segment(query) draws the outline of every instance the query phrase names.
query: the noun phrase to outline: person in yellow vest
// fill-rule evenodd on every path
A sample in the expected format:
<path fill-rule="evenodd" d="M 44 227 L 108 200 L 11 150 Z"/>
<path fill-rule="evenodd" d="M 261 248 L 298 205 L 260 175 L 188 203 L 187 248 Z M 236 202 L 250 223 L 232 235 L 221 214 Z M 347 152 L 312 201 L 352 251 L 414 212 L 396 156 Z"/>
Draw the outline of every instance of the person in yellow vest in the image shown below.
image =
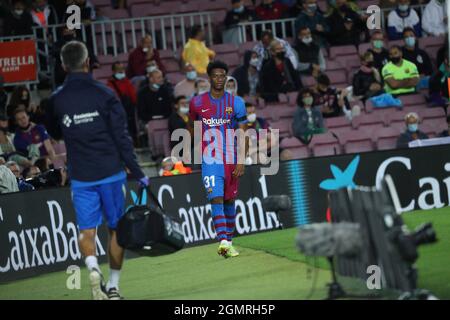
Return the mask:
<path fill-rule="evenodd" d="M 419 75 L 418 70 L 415 64 L 403 58 L 402 50 L 397 46 L 390 47 L 389 54 L 390 62 L 385 65 L 382 70 L 382 76 L 385 83 L 385 92 L 394 95 L 406 94 L 415 92 L 415 88 L 419 81 Z"/>
<path fill-rule="evenodd" d="M 204 30 L 198 25 L 192 27 L 190 39 L 188 41 L 185 45 L 182 54 L 182 58 L 184 63 L 188 63 L 192 65 L 195 69 L 198 74 L 206 74 L 208 64 L 217 54 L 212 50 L 207 48 L 204 41 L 205 37 Z"/>

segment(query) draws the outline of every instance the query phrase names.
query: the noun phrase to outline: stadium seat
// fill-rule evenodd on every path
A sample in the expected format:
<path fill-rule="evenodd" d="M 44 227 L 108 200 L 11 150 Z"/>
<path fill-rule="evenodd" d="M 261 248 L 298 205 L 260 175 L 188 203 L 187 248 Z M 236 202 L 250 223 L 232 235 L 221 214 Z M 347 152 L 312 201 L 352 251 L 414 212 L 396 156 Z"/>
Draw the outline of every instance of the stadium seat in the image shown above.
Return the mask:
<path fill-rule="evenodd" d="M 345 153 L 356 153 L 373 151 L 374 147 L 372 139 L 368 132 L 364 130 L 360 129 L 361 130 L 353 130 L 345 131 L 341 132 L 339 136 L 341 144 L 343 144 Z"/>
<path fill-rule="evenodd" d="M 104 7 L 106 8 L 102 8 L 102 14 L 107 17 L 111 19 L 126 19 L 130 17 L 129 13 L 127 9 L 114 9 L 110 7 Z"/>
<path fill-rule="evenodd" d="M 388 150 L 395 149 L 396 147 L 396 142 L 398 138 L 401 133 L 401 131 L 396 128 L 392 127 L 383 127 L 373 133 L 373 136 L 376 142 L 376 149 L 379 150 Z"/>
<path fill-rule="evenodd" d="M 297 102 L 298 92 L 289 92 L 287 93 L 288 99 L 288 104 L 291 106 L 297 106 Z"/>
<path fill-rule="evenodd" d="M 301 79 L 302 83 L 304 87 L 312 87 L 316 85 L 316 80 L 311 76 L 302 76 Z"/>
<path fill-rule="evenodd" d="M 169 141 L 164 141 L 164 137 L 167 137 L 168 127 L 168 119 L 162 119 L 160 120 L 152 120 L 148 122 L 146 126 L 147 128 L 149 148 L 153 156 L 161 155 L 165 154 L 164 144 Z"/>
<path fill-rule="evenodd" d="M 239 51 L 239 49 L 237 45 L 230 43 L 226 43 L 224 44 L 218 44 L 211 46 L 210 50 L 211 49 L 217 53 L 215 54 L 231 53 L 235 53 Z"/>
<path fill-rule="evenodd" d="M 352 55 L 357 54 L 357 51 L 356 46 L 352 45 L 346 45 L 344 46 L 337 46 L 331 47 L 329 51 L 330 53 L 330 59 L 333 59 L 333 61 L 336 57 L 341 56 Z"/>
<path fill-rule="evenodd" d="M 258 42 L 256 41 L 250 41 L 248 42 L 242 43 L 239 47 L 239 53 L 242 57 L 246 51 L 252 51 L 255 46 Z"/>
<path fill-rule="evenodd" d="M 185 79 L 185 74 L 180 72 L 170 72 L 172 73 L 168 73 L 165 75 L 168 80 L 174 85 L 176 85 L 176 84 L 184 79 Z"/>
<path fill-rule="evenodd" d="M 339 142 L 330 132 L 326 132 L 326 133 L 314 135 L 312 138 L 310 145 L 312 152 L 315 157 L 320 156 L 328 156 L 337 154 L 341 154 L 341 148 Z"/>
<path fill-rule="evenodd" d="M 232 52 L 230 53 L 218 54 L 217 57 L 218 60 L 221 60 L 227 64 L 229 68 L 235 67 L 240 65 L 241 64 L 241 60 L 239 54 L 236 52 Z"/>
<path fill-rule="evenodd" d="M 381 128 L 385 126 L 385 119 L 384 115 L 376 113 L 371 113 L 373 114 L 362 114 L 359 116 L 355 117 L 352 121 L 352 126 L 356 129 L 360 129 L 358 128 L 363 127 L 365 131 L 370 132 Z"/>
<path fill-rule="evenodd" d="M 426 106 L 426 102 L 425 97 L 421 94 L 410 94 L 406 95 L 401 95 L 397 97 L 402 101 L 404 107 L 406 108 L 412 106 Z"/>
<path fill-rule="evenodd" d="M 310 152 L 308 146 L 305 145 L 295 137 L 291 137 L 289 138 L 284 138 L 280 143 L 280 147 L 284 149 L 288 149 L 291 152 L 294 159 L 302 159 L 307 158 L 310 156 Z"/>
<path fill-rule="evenodd" d="M 371 43 L 369 42 L 367 43 L 361 43 L 358 48 L 358 53 L 361 54 L 365 53 L 367 50 L 371 48 Z"/>
<path fill-rule="evenodd" d="M 329 132 L 333 134 L 337 134 L 342 131 L 347 131 L 351 129 L 351 122 L 344 116 L 339 116 L 341 117 L 336 117 L 328 118 L 324 119 L 325 125 Z"/>
<path fill-rule="evenodd" d="M 439 107 L 434 107 L 436 108 L 424 108 L 419 111 L 419 114 L 422 120 L 429 119 L 437 119 L 435 118 L 441 119 L 445 119 L 446 115 L 446 114 L 443 108 Z"/>
<path fill-rule="evenodd" d="M 291 130 L 292 123 L 292 119 L 288 119 L 284 118 L 277 121 L 273 121 L 270 126 L 274 129 L 279 129 L 279 134 L 280 138 L 290 137 L 292 134 L 291 135 L 292 129 Z"/>
<path fill-rule="evenodd" d="M 432 37 L 423 37 L 419 38 L 419 47 L 423 49 L 426 49 L 432 47 L 441 47 L 445 44 L 446 38 L 445 36 L 437 36 L 439 37 L 434 36 Z"/>

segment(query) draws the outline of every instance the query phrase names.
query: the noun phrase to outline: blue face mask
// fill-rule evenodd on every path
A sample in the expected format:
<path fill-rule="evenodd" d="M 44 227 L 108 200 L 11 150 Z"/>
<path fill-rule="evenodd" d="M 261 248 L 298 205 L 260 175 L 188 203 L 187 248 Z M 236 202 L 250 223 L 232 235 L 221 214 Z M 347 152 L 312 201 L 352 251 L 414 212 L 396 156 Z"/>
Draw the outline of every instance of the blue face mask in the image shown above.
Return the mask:
<path fill-rule="evenodd" d="M 417 132 L 418 128 L 418 124 L 416 123 L 414 124 L 408 124 L 408 131 L 413 132 L 411 133 Z"/>
<path fill-rule="evenodd" d="M 116 72 L 115 77 L 117 80 L 121 80 L 125 78 L 126 76 L 126 74 L 122 72 L 123 73 L 117 73 Z"/>
<path fill-rule="evenodd" d="M 236 13 L 240 13 L 244 12 L 245 9 L 243 5 L 241 7 L 234 9 L 235 14 Z"/>
<path fill-rule="evenodd" d="M 154 83 L 156 84 L 152 84 L 153 89 L 158 90 L 159 90 L 161 86 L 162 85 L 158 84 Z"/>
<path fill-rule="evenodd" d="M 197 73 L 194 69 L 194 71 L 190 71 L 186 73 L 186 78 L 189 80 L 195 80 L 197 77 Z"/>
<path fill-rule="evenodd" d="M 414 47 L 416 42 L 416 39 L 413 37 L 406 37 L 405 40 L 405 44 L 409 47 Z"/>

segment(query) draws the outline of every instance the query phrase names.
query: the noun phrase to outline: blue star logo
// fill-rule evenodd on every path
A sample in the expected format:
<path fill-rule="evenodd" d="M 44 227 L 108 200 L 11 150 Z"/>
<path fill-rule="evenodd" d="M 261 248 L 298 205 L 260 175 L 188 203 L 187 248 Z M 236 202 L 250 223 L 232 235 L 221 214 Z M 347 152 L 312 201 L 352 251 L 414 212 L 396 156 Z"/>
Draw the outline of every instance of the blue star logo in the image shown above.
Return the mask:
<path fill-rule="evenodd" d="M 335 165 L 330 165 L 330 169 L 333 175 L 334 179 L 327 179 L 322 181 L 319 186 L 325 190 L 335 190 L 346 187 L 354 188 L 356 186 L 353 180 L 357 169 L 359 164 L 360 156 L 358 155 L 351 161 L 347 168 L 343 171 Z"/>
<path fill-rule="evenodd" d="M 130 194 L 134 205 L 143 205 L 143 206 L 147 205 L 147 192 L 143 192 L 142 195 L 141 199 L 139 202 L 139 198 L 137 194 L 132 190 L 131 189 Z M 132 208 L 132 205 L 131 205 L 126 208 L 127 211 L 131 206 Z"/>

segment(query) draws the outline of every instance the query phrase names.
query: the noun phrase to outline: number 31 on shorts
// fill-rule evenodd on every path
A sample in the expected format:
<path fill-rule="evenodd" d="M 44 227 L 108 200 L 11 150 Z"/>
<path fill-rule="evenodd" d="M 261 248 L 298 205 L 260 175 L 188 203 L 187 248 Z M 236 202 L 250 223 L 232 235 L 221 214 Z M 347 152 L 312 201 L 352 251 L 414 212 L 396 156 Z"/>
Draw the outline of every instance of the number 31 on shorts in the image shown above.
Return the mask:
<path fill-rule="evenodd" d="M 205 188 L 215 187 L 215 176 L 213 175 L 211 176 L 205 176 L 204 178 L 204 182 Z"/>

